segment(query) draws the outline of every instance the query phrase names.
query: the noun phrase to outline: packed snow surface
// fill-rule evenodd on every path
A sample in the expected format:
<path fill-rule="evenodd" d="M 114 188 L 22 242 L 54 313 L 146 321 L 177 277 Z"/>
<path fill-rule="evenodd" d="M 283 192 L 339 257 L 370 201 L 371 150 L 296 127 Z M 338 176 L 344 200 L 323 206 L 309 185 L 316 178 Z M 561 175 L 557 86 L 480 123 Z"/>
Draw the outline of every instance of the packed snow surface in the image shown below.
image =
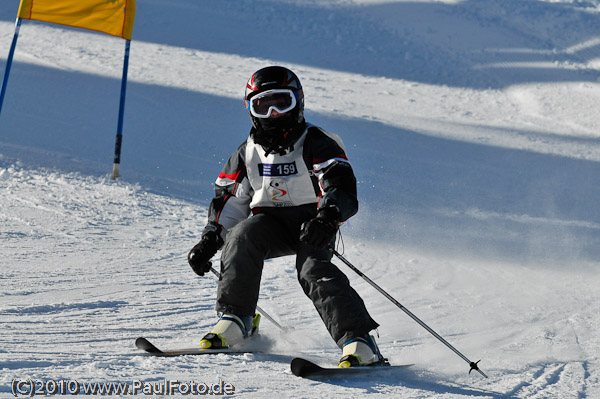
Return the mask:
<path fill-rule="evenodd" d="M 65 381 L 157 384 L 167 381 L 230 384 L 236 397 L 526 398 L 600 398 L 600 116 L 600 1 L 554 0 L 410 0 L 234 0 L 230 1 L 138 0 L 130 62 L 120 180 L 110 180 L 124 46 L 122 39 L 40 22 L 23 21 L 0 120 L 0 397 L 11 397 L 21 381 Z M 305 90 L 307 120 L 342 136 L 358 179 L 361 211 L 343 227 L 339 252 L 471 360 L 478 363 L 490 378 L 468 373 L 469 365 L 336 259 L 380 325 L 378 343 L 392 364 L 413 364 L 371 376 L 336 379 L 301 379 L 290 374 L 289 360 L 300 355 L 324 365 L 335 365 L 340 353 L 297 282 L 292 257 L 266 261 L 259 305 L 288 330 L 284 333 L 263 317 L 260 338 L 251 344 L 266 353 L 166 358 L 142 356 L 132 343 L 143 335 L 162 347 L 193 347 L 215 322 L 216 278 L 193 275 L 186 261 L 187 252 L 197 241 L 205 223 L 214 180 L 227 158 L 245 138 L 251 125 L 241 100 L 246 80 L 256 69 L 273 64 L 288 66 L 299 75 Z M 0 5 L 0 64 L 4 72 L 19 1 L 9 0 Z"/>

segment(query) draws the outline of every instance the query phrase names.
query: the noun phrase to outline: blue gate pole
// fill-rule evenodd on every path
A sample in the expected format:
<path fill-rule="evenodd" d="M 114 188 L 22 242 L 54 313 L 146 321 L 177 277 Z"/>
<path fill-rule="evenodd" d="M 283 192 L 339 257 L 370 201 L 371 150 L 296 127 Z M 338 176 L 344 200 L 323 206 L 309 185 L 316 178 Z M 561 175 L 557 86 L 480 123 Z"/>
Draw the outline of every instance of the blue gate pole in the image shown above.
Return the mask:
<path fill-rule="evenodd" d="M 17 42 L 21 24 L 21 18 L 16 18 L 15 31 L 6 64 L 4 77 L 0 94 L 0 115 L 1 113 L 2 107 L 5 95 L 7 85 L 12 64 L 14 54 Z"/>
<path fill-rule="evenodd" d="M 121 86 L 120 103 L 118 119 L 118 124 L 116 138 L 114 159 L 112 175 L 112 179 L 115 180 L 120 176 L 120 160 L 123 129 L 123 125 L 125 104 L 127 80 L 128 69 L 130 48 L 130 40 L 126 40 L 125 49 L 122 80 Z"/>

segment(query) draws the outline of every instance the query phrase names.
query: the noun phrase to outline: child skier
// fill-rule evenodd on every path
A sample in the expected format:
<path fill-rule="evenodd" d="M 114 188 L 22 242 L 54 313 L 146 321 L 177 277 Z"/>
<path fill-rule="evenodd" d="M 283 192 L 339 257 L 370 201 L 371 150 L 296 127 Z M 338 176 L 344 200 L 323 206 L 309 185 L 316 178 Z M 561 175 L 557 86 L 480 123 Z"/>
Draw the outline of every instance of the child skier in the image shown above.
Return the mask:
<path fill-rule="evenodd" d="M 306 295 L 310 298 L 333 339 L 342 350 L 340 368 L 378 363 L 384 361 L 370 332 L 378 326 L 367 311 L 361 298 L 349 284 L 347 277 L 331 262 L 332 254 L 329 248 L 334 244 L 339 225 L 358 212 L 356 180 L 340 138 L 306 122 L 304 118 L 304 93 L 298 77 L 288 68 L 271 66 L 256 71 L 247 82 L 244 99 L 252 124 L 249 136 L 231 156 L 218 177 L 215 186 L 216 195 L 210 203 L 208 221 L 199 243 L 189 252 L 188 261 L 193 270 L 201 276 L 211 269 L 210 259 L 221 249 L 221 278 L 218 285 L 216 310 L 222 315 L 218 322 L 200 343 L 203 348 L 236 347 L 258 327 L 259 316 L 255 314 L 264 259 L 295 254 L 298 279 Z"/>

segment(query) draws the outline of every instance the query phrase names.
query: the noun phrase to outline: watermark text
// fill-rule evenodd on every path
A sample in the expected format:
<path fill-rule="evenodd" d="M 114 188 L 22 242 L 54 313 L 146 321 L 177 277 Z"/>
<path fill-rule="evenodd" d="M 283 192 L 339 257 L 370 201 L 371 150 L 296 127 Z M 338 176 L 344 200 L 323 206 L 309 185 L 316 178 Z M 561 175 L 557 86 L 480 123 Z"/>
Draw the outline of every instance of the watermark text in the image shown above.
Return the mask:
<path fill-rule="evenodd" d="M 16 397 L 27 397 L 57 395 L 124 395 L 144 395 L 148 396 L 153 395 L 173 396 L 188 395 L 204 395 L 229 396 L 235 394 L 235 388 L 232 384 L 219 379 L 217 383 L 209 384 L 204 382 L 188 381 L 182 381 L 174 379 L 165 379 L 157 381 L 147 382 L 139 380 L 133 380 L 129 382 L 81 382 L 77 380 L 29 379 L 13 379 L 11 384 L 12 394 Z"/>

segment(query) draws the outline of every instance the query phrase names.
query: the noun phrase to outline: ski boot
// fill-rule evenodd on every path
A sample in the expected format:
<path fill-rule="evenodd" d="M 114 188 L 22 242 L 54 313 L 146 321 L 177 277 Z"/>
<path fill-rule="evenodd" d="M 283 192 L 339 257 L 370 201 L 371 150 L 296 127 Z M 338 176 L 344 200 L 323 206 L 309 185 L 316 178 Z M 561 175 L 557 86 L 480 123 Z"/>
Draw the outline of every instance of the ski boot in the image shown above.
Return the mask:
<path fill-rule="evenodd" d="M 257 333 L 261 317 L 258 313 L 253 316 L 244 316 L 240 317 L 232 314 L 223 314 L 217 323 L 213 328 L 211 332 L 205 335 L 200 342 L 201 349 L 219 349 L 228 348 L 241 344 L 243 340 Z"/>
<path fill-rule="evenodd" d="M 343 352 L 338 367 L 342 368 L 362 366 L 389 365 L 386 359 L 381 354 L 373 336 L 370 334 L 347 341 L 343 346 Z"/>

